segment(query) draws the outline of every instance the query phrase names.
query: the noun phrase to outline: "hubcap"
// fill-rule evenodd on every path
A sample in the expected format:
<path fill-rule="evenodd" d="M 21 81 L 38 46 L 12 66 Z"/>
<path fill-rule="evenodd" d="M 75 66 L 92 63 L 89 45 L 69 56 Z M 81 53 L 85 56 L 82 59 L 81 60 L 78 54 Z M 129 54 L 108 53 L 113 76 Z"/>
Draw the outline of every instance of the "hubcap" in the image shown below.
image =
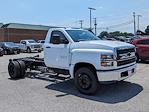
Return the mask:
<path fill-rule="evenodd" d="M 30 49 L 27 49 L 28 54 L 30 51 Z"/>
<path fill-rule="evenodd" d="M 86 89 L 90 88 L 91 84 L 91 81 L 88 75 L 86 74 L 79 74 L 78 79 L 79 84 L 81 88 Z"/>
<path fill-rule="evenodd" d="M 5 49 L 4 54 L 7 54 L 7 51 Z"/>
<path fill-rule="evenodd" d="M 10 69 L 10 75 L 13 76 L 14 74 L 14 66 L 11 65 L 9 71 Z"/>

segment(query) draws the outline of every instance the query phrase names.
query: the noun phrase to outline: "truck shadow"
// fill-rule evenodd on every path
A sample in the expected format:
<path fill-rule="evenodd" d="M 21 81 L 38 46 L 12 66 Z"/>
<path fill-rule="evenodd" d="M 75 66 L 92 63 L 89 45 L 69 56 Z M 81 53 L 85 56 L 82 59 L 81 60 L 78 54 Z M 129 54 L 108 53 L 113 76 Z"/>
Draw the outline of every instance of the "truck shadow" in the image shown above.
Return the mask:
<path fill-rule="evenodd" d="M 67 95 L 75 95 L 75 96 L 91 100 L 105 103 L 109 103 L 111 104 L 123 102 L 127 101 L 132 98 L 139 94 L 143 89 L 143 87 L 137 84 L 124 81 L 124 82 L 112 84 L 105 85 L 105 84 L 100 85 L 99 90 L 96 94 L 91 96 L 80 94 L 74 86 L 73 80 L 70 80 L 62 82 L 59 83 L 51 84 L 45 87 L 48 89 L 63 92 L 60 94 L 55 96 L 58 97 L 63 97 Z"/>
<path fill-rule="evenodd" d="M 29 78 L 42 80 L 46 81 L 50 81 L 51 83 L 51 84 L 46 86 L 47 89 L 52 90 L 59 91 L 60 93 L 55 96 L 58 97 L 64 97 L 68 95 L 73 95 L 81 98 L 85 98 L 86 99 L 95 101 L 100 102 L 112 104 L 128 101 L 130 99 L 134 97 L 143 91 L 143 87 L 142 86 L 138 84 L 125 81 L 112 84 L 101 84 L 99 85 L 99 89 L 96 94 L 91 96 L 85 95 L 82 94 L 78 92 L 78 91 L 74 85 L 74 84 L 73 80 L 64 80 L 63 77 L 56 77 L 62 81 L 57 81 L 48 77 L 50 76 L 46 74 L 38 75 L 37 74 Z"/>

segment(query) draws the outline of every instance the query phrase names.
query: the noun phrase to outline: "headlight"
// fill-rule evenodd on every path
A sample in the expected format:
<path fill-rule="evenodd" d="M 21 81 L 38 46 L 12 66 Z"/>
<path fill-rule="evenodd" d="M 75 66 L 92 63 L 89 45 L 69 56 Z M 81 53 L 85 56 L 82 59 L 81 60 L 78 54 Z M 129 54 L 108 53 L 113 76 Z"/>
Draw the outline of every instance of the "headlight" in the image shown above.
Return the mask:
<path fill-rule="evenodd" d="M 100 58 L 101 60 L 101 66 L 105 67 L 109 67 L 114 66 L 114 55 L 112 54 L 102 54 Z"/>
<path fill-rule="evenodd" d="M 106 61 L 108 62 L 104 61 L 102 61 L 101 64 L 101 66 L 106 67 L 114 66 L 114 62 L 111 61 L 111 62 Z"/>
<path fill-rule="evenodd" d="M 114 56 L 111 54 L 112 55 L 108 54 L 109 55 L 105 54 L 107 55 L 103 54 L 101 55 L 101 59 L 105 60 L 108 59 L 114 59 Z"/>

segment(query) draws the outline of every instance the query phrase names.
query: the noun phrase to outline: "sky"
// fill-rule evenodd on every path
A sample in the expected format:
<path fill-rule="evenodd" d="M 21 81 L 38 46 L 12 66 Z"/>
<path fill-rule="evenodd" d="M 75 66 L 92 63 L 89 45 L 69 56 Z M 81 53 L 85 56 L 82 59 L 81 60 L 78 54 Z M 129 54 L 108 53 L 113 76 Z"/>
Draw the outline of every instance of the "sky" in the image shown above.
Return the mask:
<path fill-rule="evenodd" d="M 133 18 L 132 13 L 136 11 L 136 15 L 143 15 L 140 19 L 140 29 L 144 31 L 144 30 L 149 23 L 149 0 L 0 0 L 0 23 L 23 23 L 27 24 L 48 25 L 56 26 L 75 27 L 80 27 L 79 20 L 83 20 L 83 27 L 87 28 L 88 26 L 89 28 L 89 12 L 88 7 L 93 7 L 97 10 L 93 11 L 92 10 L 92 20 L 94 19 L 93 18 L 97 18 L 97 24 L 98 32 L 104 31 L 105 30 L 110 32 L 112 31 L 133 32 L 133 24 L 132 22 Z M 114 25 L 116 27 L 108 27 Z M 122 23 L 127 23 L 129 24 L 124 24 Z"/>

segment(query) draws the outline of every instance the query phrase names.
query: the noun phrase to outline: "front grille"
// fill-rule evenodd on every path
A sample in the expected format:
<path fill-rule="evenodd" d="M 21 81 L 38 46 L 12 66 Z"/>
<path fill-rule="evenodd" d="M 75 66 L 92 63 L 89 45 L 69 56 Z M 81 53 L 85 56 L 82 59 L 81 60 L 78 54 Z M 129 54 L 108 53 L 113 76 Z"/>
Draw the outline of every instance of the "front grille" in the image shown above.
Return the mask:
<path fill-rule="evenodd" d="M 127 58 L 131 57 L 131 53 L 134 53 L 135 55 L 135 48 L 128 48 L 124 49 L 118 49 L 117 52 L 117 60 L 119 60 L 123 57 L 121 56 L 124 55 L 126 59 Z M 133 56 L 134 56 L 134 55 L 133 54 Z"/>
<path fill-rule="evenodd" d="M 119 49 L 117 50 L 117 54 L 121 54 L 129 52 L 135 52 L 135 48 L 128 48 L 124 49 Z"/>
<path fill-rule="evenodd" d="M 117 66 L 121 66 L 125 65 L 130 64 L 136 61 L 135 52 L 135 48 L 123 48 L 125 49 L 121 48 L 123 49 L 117 49 Z"/>
<path fill-rule="evenodd" d="M 34 48 L 40 48 L 40 45 L 34 45 Z"/>
<path fill-rule="evenodd" d="M 122 66 L 128 64 L 134 63 L 136 60 L 135 56 L 134 58 L 126 60 L 121 61 L 117 61 L 117 66 Z"/>

